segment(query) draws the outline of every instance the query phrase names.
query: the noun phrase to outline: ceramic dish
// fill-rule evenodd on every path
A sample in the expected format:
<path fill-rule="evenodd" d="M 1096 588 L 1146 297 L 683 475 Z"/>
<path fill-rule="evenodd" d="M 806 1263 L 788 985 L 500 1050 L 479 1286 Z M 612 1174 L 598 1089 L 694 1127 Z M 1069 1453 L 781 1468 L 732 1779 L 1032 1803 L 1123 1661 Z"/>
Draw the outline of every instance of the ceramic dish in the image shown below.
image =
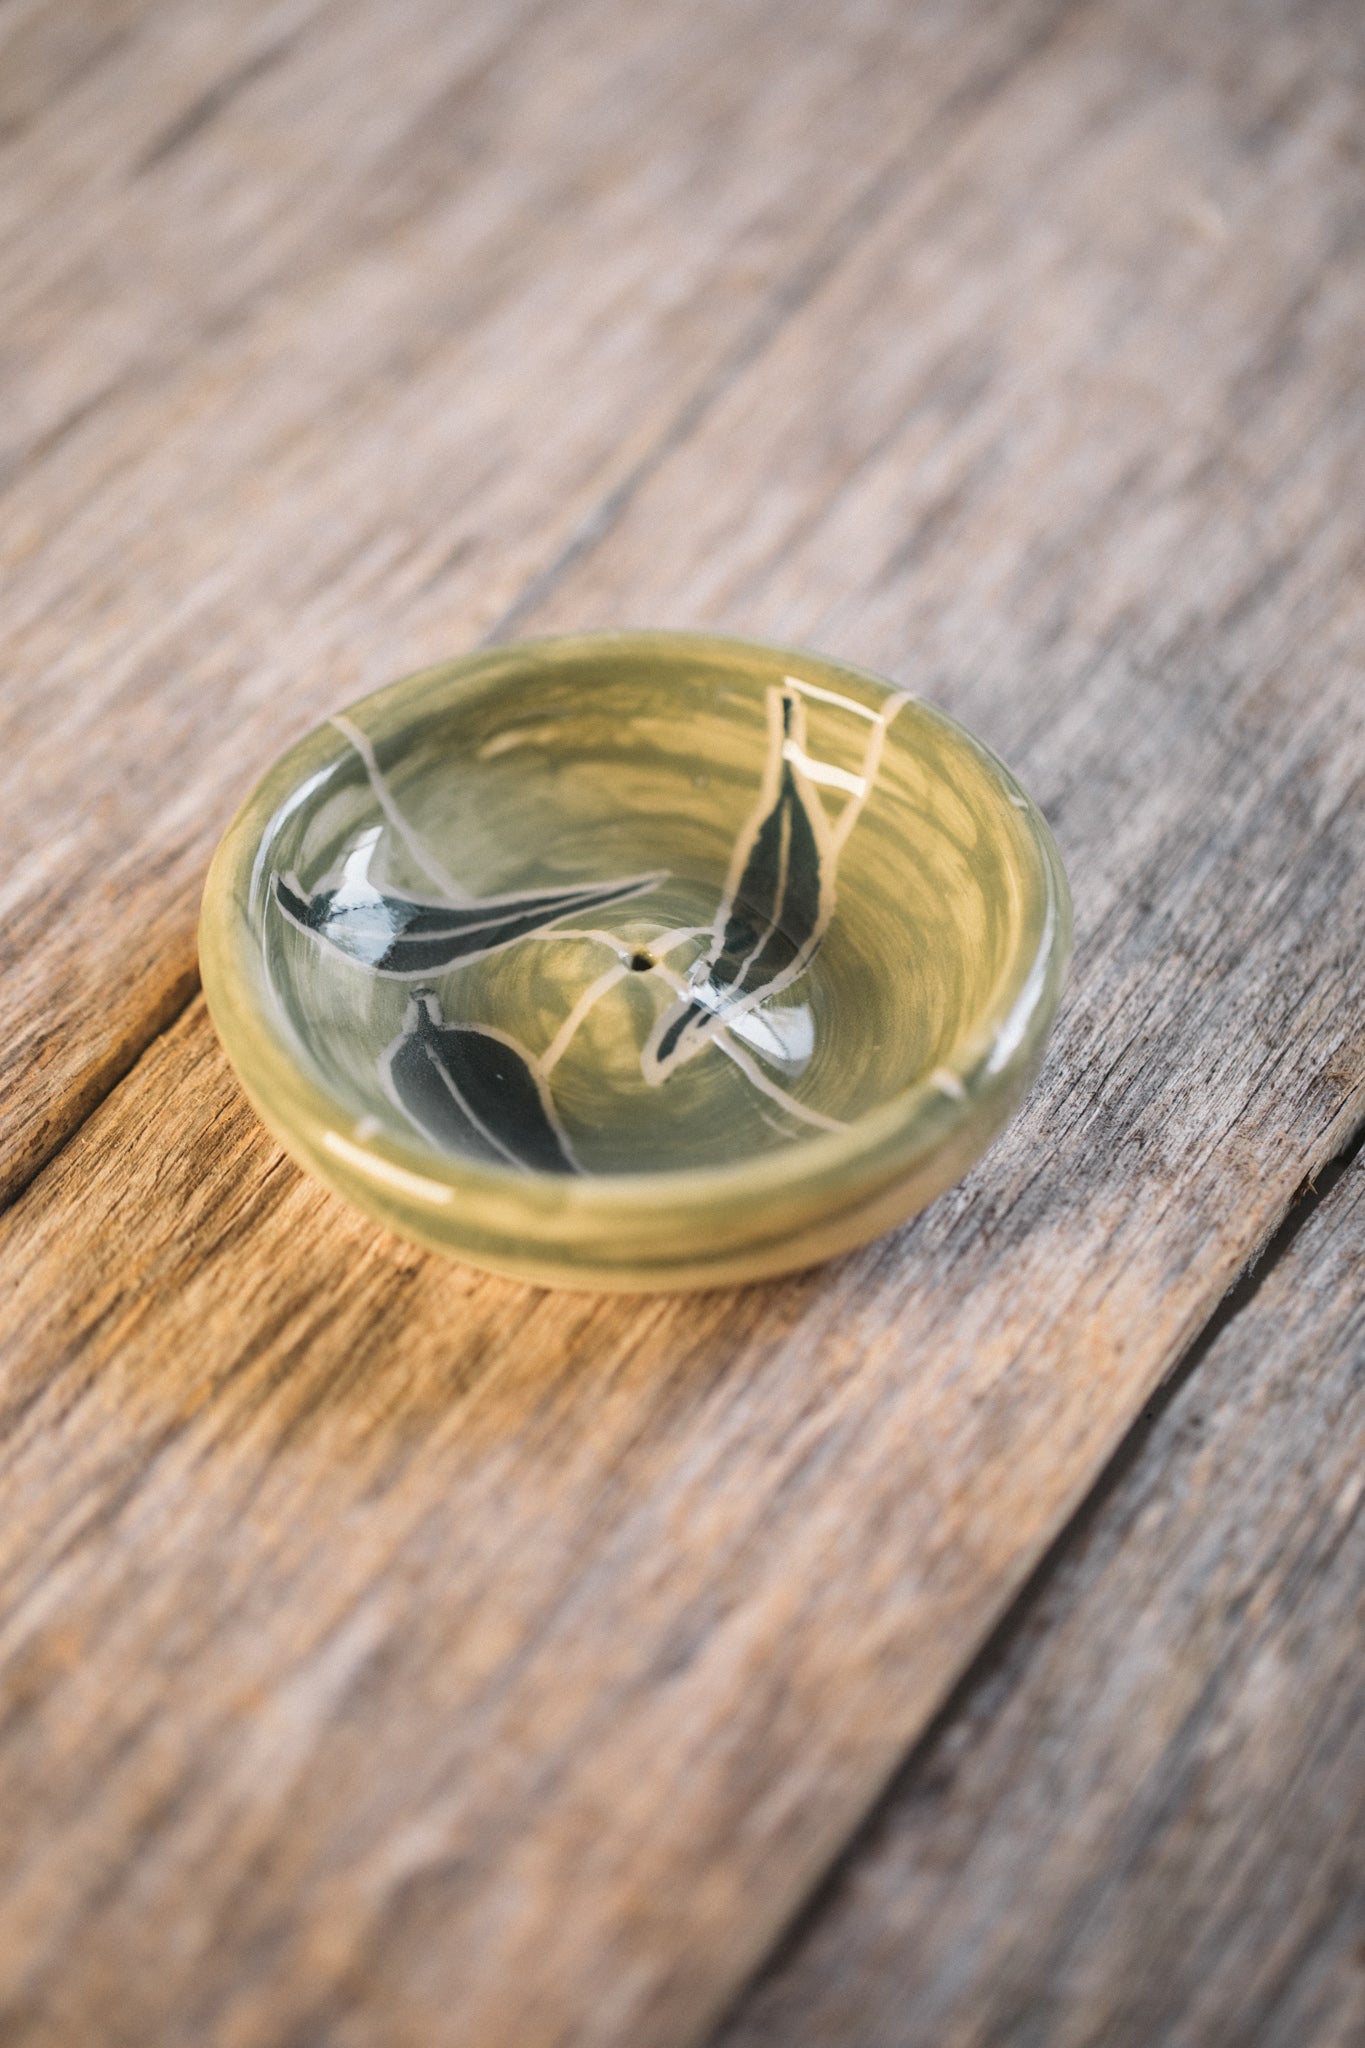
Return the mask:
<path fill-rule="evenodd" d="M 204 985 L 215 1024 L 246 1091 L 267 1124 L 300 1163 L 397 1231 L 478 1265 L 548 1284 L 636 1289 L 732 1282 L 813 1263 L 896 1225 L 957 1178 L 1009 1116 L 1035 1070 L 1065 972 L 1070 930 L 1067 886 L 1047 824 L 1001 764 L 951 719 L 873 676 L 803 652 L 681 634 L 627 633 L 500 646 L 396 683 L 314 730 L 271 769 L 227 831 L 209 873 L 200 928 Z"/>

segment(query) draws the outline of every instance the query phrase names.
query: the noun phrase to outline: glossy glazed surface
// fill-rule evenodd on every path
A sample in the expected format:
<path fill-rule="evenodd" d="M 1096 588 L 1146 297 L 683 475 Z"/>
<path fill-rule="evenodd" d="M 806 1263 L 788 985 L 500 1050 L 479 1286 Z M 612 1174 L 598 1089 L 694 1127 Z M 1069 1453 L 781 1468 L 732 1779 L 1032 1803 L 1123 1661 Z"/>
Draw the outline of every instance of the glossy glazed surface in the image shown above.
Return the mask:
<path fill-rule="evenodd" d="M 1046 824 L 998 762 L 950 720 L 876 678 L 804 653 L 684 635 L 622 633 L 500 647 L 392 685 L 306 737 L 264 778 L 224 838 L 209 877 L 200 932 L 205 991 L 229 1055 L 263 1117 L 303 1163 L 397 1229 L 477 1263 L 552 1283 L 618 1287 L 706 1284 L 808 1264 L 901 1220 L 959 1174 L 1009 1114 L 1035 1067 L 1065 971 L 1070 921 L 1065 882 Z"/>

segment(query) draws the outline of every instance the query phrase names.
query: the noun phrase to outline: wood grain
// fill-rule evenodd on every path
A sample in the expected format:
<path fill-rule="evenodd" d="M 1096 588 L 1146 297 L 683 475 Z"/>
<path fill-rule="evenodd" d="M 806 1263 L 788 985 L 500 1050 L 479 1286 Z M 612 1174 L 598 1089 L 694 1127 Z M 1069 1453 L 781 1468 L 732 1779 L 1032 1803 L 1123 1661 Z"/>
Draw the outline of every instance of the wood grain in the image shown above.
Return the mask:
<path fill-rule="evenodd" d="M 1257 2048 L 1346 2048 L 1365 2037 L 1365 1692 L 1358 1653 L 1365 1584 L 1365 1296 L 1365 1163 L 1357 1160 L 1197 1366 L 1018 1623 L 914 1763 L 801 1937 L 720 2035 L 716 2048 L 938 2048 L 1047 2042 L 1053 2048 L 1257 2043 Z"/>
<path fill-rule="evenodd" d="M 918 14 L 863 4 L 830 21 L 815 0 L 740 0 L 722 10 L 578 0 L 569 6 L 232 0 L 92 16 L 83 36 L 55 2 L 22 15 L 0 57 L 12 110 L 0 184 L 0 262 L 6 282 L 6 394 L 0 445 L 5 596 L 0 622 L 0 789 L 9 855 L 0 895 L 0 1194 L 19 1188 L 194 990 L 193 918 L 206 860 L 228 816 L 272 754 L 328 709 L 522 617 L 805 302 L 943 134 L 949 108 L 989 95 L 1064 8 L 1061 0 L 1018 0 Z"/>
<path fill-rule="evenodd" d="M 501 75 L 492 14 L 441 15 L 430 64 L 378 9 L 330 9 L 232 95 L 217 38 L 192 11 L 149 17 L 159 88 L 124 141 L 114 219 L 155 217 L 187 266 L 194 210 L 155 182 L 288 197 L 275 230 L 216 244 L 185 350 L 163 358 L 149 311 L 126 384 L 13 486 L 35 522 L 4 617 L 34 694 L 11 699 L 4 772 L 15 819 L 39 818 L 11 923 L 16 1044 L 48 1061 L 15 1092 L 14 1183 L 75 1128 L 2 1224 L 0 2012 L 15 2041 L 258 2044 L 683 2043 L 706 2029 L 865 1811 L 1139 1411 L 1312 1171 L 1365 1115 L 1361 493 L 1361 35 L 1346 6 L 1112 6 L 742 11 L 724 30 L 602 4 L 511 19 Z M 154 1035 L 189 986 L 191 900 L 204 849 L 236 790 L 315 708 L 497 621 L 697 623 L 821 642 L 923 687 L 1004 749 L 1049 810 L 1076 888 L 1078 970 L 1055 1056 L 1021 1120 L 963 1186 L 903 1233 L 825 1272 L 737 1294 L 641 1304 L 521 1291 L 406 1252 L 299 1180 L 239 1104 L 198 1004 Z M 486 138 L 461 189 L 434 118 L 436 243 L 397 226 L 346 239 L 407 157 L 361 156 L 334 216 L 282 139 L 339 136 L 389 62 L 405 94 L 467 75 Z M 92 141 L 35 122 L 28 175 L 55 208 Z M 233 76 L 293 30 L 294 16 L 241 14 Z M 104 122 L 133 120 L 99 69 L 62 102 Z M 107 285 L 97 356 L 110 362 L 129 306 Z M 578 226 L 557 251 L 552 194 L 564 190 Z M 276 93 L 271 146 L 242 141 Z M 477 302 L 446 352 L 455 291 Z"/>

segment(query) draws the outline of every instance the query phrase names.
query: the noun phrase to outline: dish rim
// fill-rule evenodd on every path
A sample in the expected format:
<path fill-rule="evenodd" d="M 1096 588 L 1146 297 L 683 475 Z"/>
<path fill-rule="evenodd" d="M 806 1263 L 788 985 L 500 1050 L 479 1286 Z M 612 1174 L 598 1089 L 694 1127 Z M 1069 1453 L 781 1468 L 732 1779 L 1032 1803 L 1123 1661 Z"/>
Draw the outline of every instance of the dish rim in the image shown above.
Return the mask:
<path fill-rule="evenodd" d="M 297 1158 L 335 1183 L 343 1168 L 371 1179 L 379 1203 L 398 1195 L 449 1210 L 450 1197 L 520 1206 L 529 1236 L 538 1218 L 600 1217 L 603 1225 L 647 1207 L 673 1216 L 801 1192 L 804 1207 L 841 1211 L 871 1192 L 907 1178 L 983 1123 L 980 1151 L 1023 1093 L 1037 1066 L 1067 974 L 1071 934 L 1070 892 L 1060 855 L 1043 814 L 996 754 L 948 713 L 912 692 L 900 692 L 955 745 L 971 753 L 1000 798 L 1025 825 L 1037 868 L 1021 877 L 1033 910 L 994 989 L 995 1001 L 959 1033 L 951 1064 L 946 1062 L 854 1119 L 845 1131 L 803 1135 L 781 1150 L 722 1164 L 560 1175 L 445 1154 L 386 1132 L 357 1141 L 354 1110 L 300 1066 L 271 1016 L 278 1002 L 251 924 L 251 900 L 263 854 L 304 782 L 319 773 L 322 743 L 335 739 L 325 758 L 344 753 L 346 741 L 322 720 L 282 752 L 252 787 L 218 843 L 205 883 L 199 926 L 201 971 L 209 1013 L 238 1078 L 263 1121 Z M 498 642 L 407 674 L 343 707 L 338 715 L 362 718 L 368 708 L 443 680 L 456 704 L 462 687 L 486 690 L 488 669 L 526 652 L 590 658 L 598 649 L 618 657 L 631 648 L 732 660 L 747 653 L 794 664 L 814 660 L 882 693 L 898 690 L 885 676 L 813 649 L 724 635 L 661 629 L 620 629 Z M 434 1241 L 449 1243 L 433 1214 Z M 1009 1097 L 1002 1113 L 989 1113 L 1001 1094 Z"/>

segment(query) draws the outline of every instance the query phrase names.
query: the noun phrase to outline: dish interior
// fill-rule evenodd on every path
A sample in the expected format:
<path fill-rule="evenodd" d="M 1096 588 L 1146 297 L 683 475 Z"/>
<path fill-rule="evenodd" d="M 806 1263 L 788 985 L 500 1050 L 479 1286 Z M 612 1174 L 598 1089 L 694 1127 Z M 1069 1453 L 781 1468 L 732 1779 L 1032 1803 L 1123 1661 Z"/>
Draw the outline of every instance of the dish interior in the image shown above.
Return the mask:
<path fill-rule="evenodd" d="M 1018 877 L 1035 865 L 1020 798 L 993 760 L 938 714 L 858 673 L 775 651 L 706 645 L 642 652 L 638 643 L 495 653 L 394 686 L 313 736 L 309 766 L 277 807 L 256 859 L 250 913 L 280 1034 L 350 1120 L 358 1143 L 383 1134 L 434 1155 L 565 1175 L 713 1168 L 796 1146 L 847 1125 L 930 1077 L 952 1094 L 989 1053 L 1007 976 L 1017 970 L 1025 894 Z"/>

